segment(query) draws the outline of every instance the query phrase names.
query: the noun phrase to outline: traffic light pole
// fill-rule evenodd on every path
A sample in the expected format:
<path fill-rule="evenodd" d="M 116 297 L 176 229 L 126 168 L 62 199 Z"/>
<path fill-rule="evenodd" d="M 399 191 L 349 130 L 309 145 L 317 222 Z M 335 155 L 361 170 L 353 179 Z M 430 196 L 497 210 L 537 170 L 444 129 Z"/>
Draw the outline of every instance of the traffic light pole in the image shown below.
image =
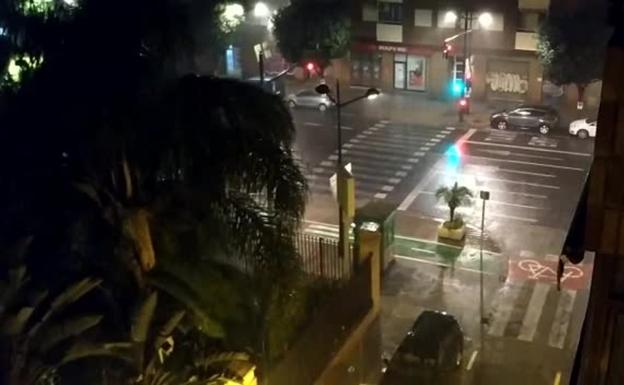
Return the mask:
<path fill-rule="evenodd" d="M 463 51 L 463 84 L 461 92 L 461 97 L 463 101 L 465 101 L 466 105 L 459 105 L 459 121 L 463 122 L 464 113 L 468 107 L 466 99 L 467 75 L 466 77 L 467 71 L 468 56 L 469 50 L 468 52 L 469 19 L 471 15 L 470 11 L 466 8 L 464 16 L 464 30 L 463 34 L 464 38 Z"/>

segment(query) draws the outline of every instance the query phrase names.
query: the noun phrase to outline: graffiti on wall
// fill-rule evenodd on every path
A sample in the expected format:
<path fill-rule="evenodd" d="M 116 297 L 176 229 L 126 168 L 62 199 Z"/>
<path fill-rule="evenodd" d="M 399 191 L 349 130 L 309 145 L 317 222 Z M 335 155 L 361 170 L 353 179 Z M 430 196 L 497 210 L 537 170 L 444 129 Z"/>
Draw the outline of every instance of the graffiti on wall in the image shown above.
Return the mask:
<path fill-rule="evenodd" d="M 486 82 L 493 92 L 498 92 L 520 94 L 522 95 L 527 93 L 529 86 L 527 77 L 516 73 L 504 72 L 487 72 Z"/>

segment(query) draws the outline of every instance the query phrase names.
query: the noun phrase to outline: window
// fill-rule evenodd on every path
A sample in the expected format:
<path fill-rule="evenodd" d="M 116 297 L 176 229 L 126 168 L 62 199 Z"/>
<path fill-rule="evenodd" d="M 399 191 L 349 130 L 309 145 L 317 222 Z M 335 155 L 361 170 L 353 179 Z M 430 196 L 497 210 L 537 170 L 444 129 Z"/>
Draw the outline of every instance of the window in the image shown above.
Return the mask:
<path fill-rule="evenodd" d="M 520 31 L 532 32 L 536 32 L 542 19 L 543 15 L 539 12 L 525 11 L 521 11 L 518 29 Z"/>
<path fill-rule="evenodd" d="M 369 21 L 376 22 L 378 19 L 378 15 L 377 4 L 374 2 L 366 2 L 363 4 L 362 11 L 362 20 L 365 21 Z"/>
<path fill-rule="evenodd" d="M 398 3 L 384 2 L 382 1 L 378 3 L 378 21 L 385 23 L 402 23 L 403 18 L 402 13 L 402 3 Z"/>
<path fill-rule="evenodd" d="M 490 25 L 486 27 L 482 26 L 478 21 L 478 14 L 474 15 L 474 19 L 472 23 L 472 28 L 476 30 L 481 29 L 481 30 L 496 31 L 504 31 L 504 19 L 503 14 L 499 13 L 490 13 L 491 17 L 492 17 Z"/>
<path fill-rule="evenodd" d="M 423 27 L 431 27 L 432 25 L 432 10 L 426 9 L 415 9 L 414 14 L 414 26 Z"/>

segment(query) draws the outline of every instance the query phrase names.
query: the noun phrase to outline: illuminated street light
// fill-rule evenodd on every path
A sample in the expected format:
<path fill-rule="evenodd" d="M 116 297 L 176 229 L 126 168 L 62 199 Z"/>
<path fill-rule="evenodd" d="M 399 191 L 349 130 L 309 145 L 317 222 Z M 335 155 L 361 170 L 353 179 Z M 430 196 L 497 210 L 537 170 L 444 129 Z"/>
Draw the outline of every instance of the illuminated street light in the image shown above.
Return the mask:
<path fill-rule="evenodd" d="M 452 11 L 447 11 L 444 16 L 444 23 L 447 24 L 453 24 L 457 21 L 458 17 L 456 13 Z"/>
<path fill-rule="evenodd" d="M 493 19 L 492 15 L 488 12 L 484 12 L 479 15 L 478 20 L 479 24 L 483 27 L 488 28 L 492 25 L 493 21 Z"/>
<path fill-rule="evenodd" d="M 266 18 L 270 17 L 271 13 L 270 9 L 269 8 L 265 3 L 260 1 L 255 4 L 254 8 L 253 13 L 256 18 Z"/>

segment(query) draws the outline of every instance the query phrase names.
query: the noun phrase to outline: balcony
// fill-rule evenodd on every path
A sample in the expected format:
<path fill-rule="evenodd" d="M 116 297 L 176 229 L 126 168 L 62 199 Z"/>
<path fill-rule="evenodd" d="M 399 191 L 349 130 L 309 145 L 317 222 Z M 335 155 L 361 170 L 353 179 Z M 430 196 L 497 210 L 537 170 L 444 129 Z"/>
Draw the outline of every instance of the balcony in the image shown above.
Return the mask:
<path fill-rule="evenodd" d="M 518 8 L 521 10 L 534 10 L 547 11 L 549 7 L 550 3 L 550 0 L 519 0 L 518 3 Z"/>
<path fill-rule="evenodd" d="M 516 32 L 515 39 L 515 50 L 533 51 L 537 51 L 537 41 L 538 43 L 537 33 L 533 32 Z"/>

